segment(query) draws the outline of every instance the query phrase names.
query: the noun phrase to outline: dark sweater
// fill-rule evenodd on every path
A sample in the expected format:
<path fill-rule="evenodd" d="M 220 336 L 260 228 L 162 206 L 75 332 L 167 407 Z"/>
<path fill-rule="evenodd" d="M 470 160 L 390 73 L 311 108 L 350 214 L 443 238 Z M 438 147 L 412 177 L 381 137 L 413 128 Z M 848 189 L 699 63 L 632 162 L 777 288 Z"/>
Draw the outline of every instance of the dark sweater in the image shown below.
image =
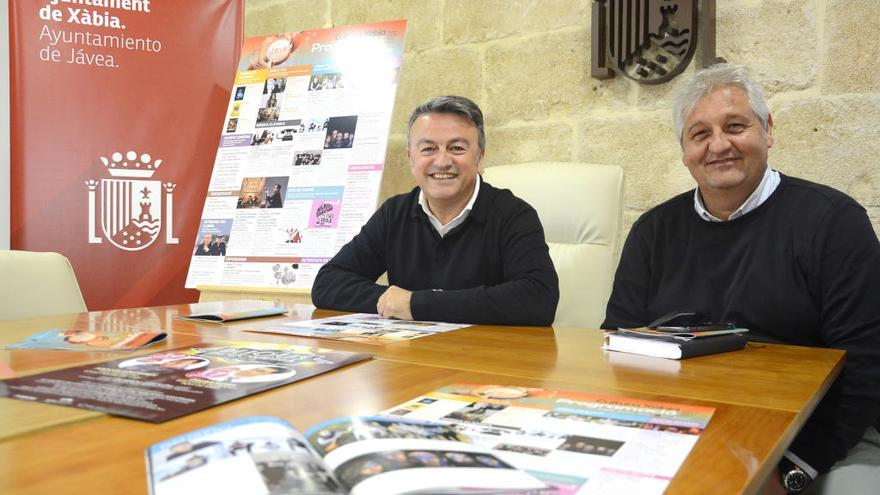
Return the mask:
<path fill-rule="evenodd" d="M 880 245 L 864 209 L 850 197 L 831 188 L 799 179 L 784 176 L 776 191 L 757 209 L 730 222 L 714 223 L 700 219 L 694 209 L 692 191 L 678 196 L 644 214 L 633 226 L 625 245 L 602 328 L 637 327 L 676 310 L 697 311 L 706 321 L 731 322 L 750 329 L 751 338 L 799 345 L 845 349 L 848 353 L 844 370 L 789 449 L 821 473 L 846 454 L 880 414 Z M 735 386 L 736 376 L 732 373 L 730 386 Z"/>
<path fill-rule="evenodd" d="M 391 198 L 383 204 L 354 238 L 319 271 L 312 288 L 313 303 L 319 307 L 345 311 L 377 313 L 377 301 L 387 288 L 374 282 L 386 270 L 390 284 L 412 291 L 411 310 L 414 319 L 481 324 L 526 325 L 550 325 L 554 319 L 559 294 L 557 277 L 537 214 L 533 208 L 507 190 L 500 190 L 482 181 L 477 199 L 465 221 L 441 238 L 418 203 L 419 189 Z"/>

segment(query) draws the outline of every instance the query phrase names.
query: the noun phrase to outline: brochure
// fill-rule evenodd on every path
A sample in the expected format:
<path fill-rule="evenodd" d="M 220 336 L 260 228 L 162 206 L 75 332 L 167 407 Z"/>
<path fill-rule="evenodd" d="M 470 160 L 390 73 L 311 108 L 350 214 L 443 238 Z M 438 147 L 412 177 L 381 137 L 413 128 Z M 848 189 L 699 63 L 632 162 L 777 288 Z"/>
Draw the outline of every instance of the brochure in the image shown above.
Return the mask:
<path fill-rule="evenodd" d="M 98 331 L 60 329 L 41 331 L 30 336 L 22 342 L 6 345 L 6 349 L 48 349 L 92 352 L 99 351 L 127 352 L 166 340 L 167 334 L 162 332 L 140 331 L 135 330 L 127 331 L 102 332 Z"/>
<path fill-rule="evenodd" d="M 534 495 L 568 495 L 578 493 L 626 493 L 632 495 L 662 494 L 707 425 L 714 408 L 505 385 L 455 384 L 416 398 L 371 417 L 345 418 L 323 422 L 300 434 L 288 423 L 276 418 L 257 417 L 245 418 L 204 428 L 152 445 L 147 452 L 151 493 L 158 495 L 201 492 L 216 494 L 251 493 L 284 494 L 506 493 L 528 493 Z"/>
<path fill-rule="evenodd" d="M 139 356 L 58 370 L 0 381 L 0 396 L 99 411 L 126 417 L 158 423 L 189 414 L 206 408 L 304 379 L 369 358 L 369 355 L 311 347 L 257 342 L 214 342 Z"/>
<path fill-rule="evenodd" d="M 456 324 L 436 322 L 384 319 L 375 314 L 369 314 L 359 313 L 311 320 L 286 323 L 282 325 L 256 329 L 250 329 L 246 331 L 284 334 L 346 341 L 377 345 L 382 345 L 388 343 L 414 339 L 471 326 L 467 324 Z"/>
<path fill-rule="evenodd" d="M 519 493 L 546 488 L 544 483 L 504 462 L 487 449 L 469 443 L 466 437 L 447 424 L 376 417 L 347 418 L 318 424 L 303 435 L 286 421 L 270 417 L 249 417 L 223 423 L 178 436 L 149 447 L 147 453 L 150 493 L 157 495 L 187 493 L 236 494 L 249 493 L 272 494 L 372 494 L 391 495 L 401 493 L 439 494 L 444 493 Z"/>
<path fill-rule="evenodd" d="M 178 319 L 213 322 L 226 322 L 270 316 L 284 315 L 287 314 L 287 310 L 282 308 L 267 308 L 254 310 L 226 313 L 205 313 L 175 316 Z"/>

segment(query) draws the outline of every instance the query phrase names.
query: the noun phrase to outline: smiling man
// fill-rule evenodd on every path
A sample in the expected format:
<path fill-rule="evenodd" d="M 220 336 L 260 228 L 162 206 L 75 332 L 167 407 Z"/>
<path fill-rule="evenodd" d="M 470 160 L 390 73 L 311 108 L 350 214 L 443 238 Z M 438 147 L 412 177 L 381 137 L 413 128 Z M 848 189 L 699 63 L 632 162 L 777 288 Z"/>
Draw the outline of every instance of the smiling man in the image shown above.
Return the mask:
<path fill-rule="evenodd" d="M 874 425 L 880 415 L 880 312 L 876 294 L 880 294 L 880 245 L 863 207 L 846 195 L 829 187 L 781 174 L 768 166 L 768 153 L 773 144 L 773 122 L 763 92 L 742 67 L 719 65 L 697 72 L 675 101 L 674 117 L 685 164 L 698 186 L 650 210 L 635 222 L 627 238 L 602 328 L 639 327 L 672 312 L 697 312 L 698 322 L 729 323 L 749 329 L 751 339 L 791 344 L 844 349 L 849 354 L 843 371 L 791 445 L 779 467 L 779 477 L 768 481 L 764 493 L 798 493 L 817 478 L 811 493 L 873 493 L 880 482 L 880 435 Z M 736 387 L 736 371 L 732 370 L 731 386 Z"/>
<path fill-rule="evenodd" d="M 559 294 L 558 279 L 550 258 L 542 227 L 535 210 L 508 190 L 500 190 L 483 181 L 480 175 L 485 151 L 485 137 L 482 112 L 474 102 L 461 96 L 440 96 L 427 101 L 415 109 L 409 120 L 407 154 L 417 187 L 408 193 L 393 197 L 386 201 L 361 230 L 338 254 L 319 271 L 312 288 L 312 300 L 317 307 L 347 311 L 376 313 L 389 318 L 509 325 L 550 325 L 554 319 Z M 376 284 L 377 277 L 387 271 L 389 286 Z"/>

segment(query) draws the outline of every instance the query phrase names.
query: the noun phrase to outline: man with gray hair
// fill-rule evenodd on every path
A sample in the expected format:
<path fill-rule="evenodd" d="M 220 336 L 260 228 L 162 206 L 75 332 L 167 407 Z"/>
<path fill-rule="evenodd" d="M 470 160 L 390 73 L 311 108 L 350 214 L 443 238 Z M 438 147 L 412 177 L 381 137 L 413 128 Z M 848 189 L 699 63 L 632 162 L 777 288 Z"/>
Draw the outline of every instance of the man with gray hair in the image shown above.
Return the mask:
<path fill-rule="evenodd" d="M 768 167 L 767 156 L 773 142 L 773 120 L 762 91 L 741 66 L 717 65 L 696 73 L 675 102 L 675 125 L 685 164 L 698 186 L 652 209 L 637 220 L 628 234 L 602 328 L 639 327 L 674 312 L 696 312 L 695 322 L 730 323 L 749 329 L 750 339 L 847 350 L 847 365 L 783 456 L 778 478 L 768 480 L 764 493 L 801 492 L 813 481 L 813 493 L 874 493 L 880 483 L 880 435 L 874 425 L 880 415 L 880 310 L 876 301 L 880 290 L 880 245 L 863 207 L 850 197 L 829 187 L 784 175 Z"/>
<path fill-rule="evenodd" d="M 482 324 L 548 325 L 553 322 L 559 295 L 557 277 L 537 214 L 533 208 L 507 190 L 499 190 L 484 182 L 480 176 L 485 149 L 485 136 L 482 113 L 475 103 L 461 96 L 441 96 L 429 100 L 415 109 L 409 121 L 407 153 L 417 188 L 387 200 L 352 240 L 348 243 L 319 271 L 312 288 L 313 303 L 318 307 L 346 311 L 379 313 L 382 317 Z M 387 271 L 389 286 L 377 284 L 376 279 Z"/>

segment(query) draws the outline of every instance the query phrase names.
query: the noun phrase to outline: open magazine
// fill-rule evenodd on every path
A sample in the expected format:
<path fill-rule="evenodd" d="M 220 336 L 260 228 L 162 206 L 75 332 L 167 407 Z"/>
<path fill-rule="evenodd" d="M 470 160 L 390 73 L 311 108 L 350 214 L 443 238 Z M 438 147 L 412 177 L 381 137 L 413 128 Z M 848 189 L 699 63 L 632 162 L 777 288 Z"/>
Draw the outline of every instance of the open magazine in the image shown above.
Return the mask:
<path fill-rule="evenodd" d="M 245 418 L 204 428 L 151 446 L 147 451 L 151 492 L 157 495 L 200 492 L 225 493 L 307 494 L 486 493 L 517 493 L 566 495 L 578 493 L 626 493 L 630 495 L 662 494 L 703 431 L 715 409 L 706 407 L 513 386 L 455 384 L 416 398 L 371 417 L 347 418 L 323 422 L 300 434 L 289 424 L 277 418 Z"/>
<path fill-rule="evenodd" d="M 302 434 L 285 421 L 269 417 L 248 417 L 201 429 L 151 446 L 147 452 L 150 480 L 150 492 L 156 495 L 207 492 L 213 494 L 324 494 L 469 493 L 518 493 L 545 488 L 544 484 L 531 475 L 517 470 L 484 448 L 469 443 L 466 437 L 447 424 L 380 417 L 349 418 L 323 423 Z"/>

